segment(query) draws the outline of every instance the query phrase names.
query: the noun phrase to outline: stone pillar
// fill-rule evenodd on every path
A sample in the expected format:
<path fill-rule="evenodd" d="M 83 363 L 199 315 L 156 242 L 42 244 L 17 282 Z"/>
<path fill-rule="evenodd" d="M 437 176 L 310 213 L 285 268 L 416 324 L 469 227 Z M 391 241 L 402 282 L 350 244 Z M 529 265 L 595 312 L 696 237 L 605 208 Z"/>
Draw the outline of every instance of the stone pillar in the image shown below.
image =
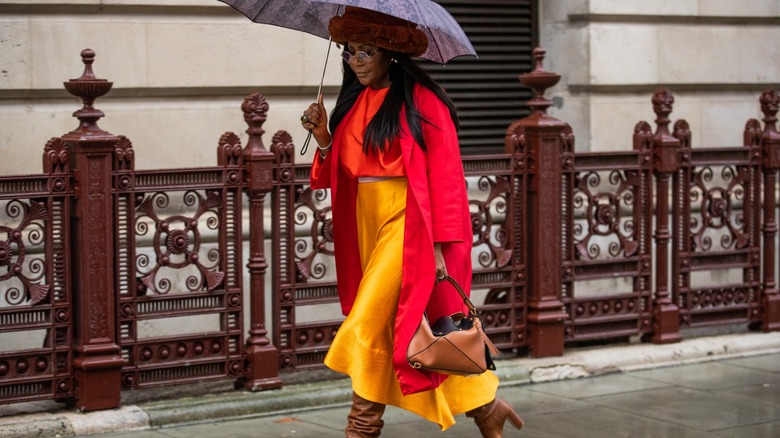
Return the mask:
<path fill-rule="evenodd" d="M 679 332 L 680 322 L 680 314 L 678 306 L 673 303 L 669 289 L 669 243 L 671 236 L 669 223 L 670 185 L 672 175 L 680 169 L 680 140 L 671 135 L 669 130 L 670 116 L 673 107 L 674 98 L 668 89 L 663 88 L 657 91 L 652 97 L 653 109 L 657 116 L 656 122 L 657 128 L 653 138 L 654 172 L 656 180 L 657 195 L 655 240 L 656 244 L 656 289 L 653 304 L 653 325 L 652 342 L 657 343 L 671 343 L 680 341 L 681 337 Z"/>
<path fill-rule="evenodd" d="M 563 219 L 561 201 L 563 197 L 562 175 L 563 157 L 563 135 L 569 125 L 545 113 L 551 103 L 544 95 L 545 90 L 555 85 L 560 79 L 559 75 L 543 70 L 543 61 L 546 51 L 540 47 L 533 51 L 536 62 L 535 69 L 531 72 L 520 76 L 521 83 L 534 90 L 535 96 L 528 102 L 533 114 L 511 125 L 518 135 L 524 135 L 529 157 L 530 175 L 528 201 L 528 258 L 529 262 L 528 277 L 529 298 L 528 303 L 528 314 L 530 355 L 534 357 L 561 356 L 564 348 L 564 321 L 568 318 L 561 299 L 562 287 L 562 245 L 561 230 Z"/>
<path fill-rule="evenodd" d="M 765 125 L 762 137 L 764 185 L 763 224 L 763 251 L 764 255 L 763 266 L 763 290 L 761 302 L 761 327 L 764 332 L 780 330 L 780 295 L 775 274 L 775 263 L 779 261 L 775 241 L 778 231 L 777 219 L 775 215 L 777 191 L 776 193 L 778 171 L 780 171 L 780 135 L 776 128 L 778 107 L 780 106 L 780 97 L 776 89 L 771 89 L 764 92 L 760 99 Z"/>
<path fill-rule="evenodd" d="M 262 139 L 264 131 L 262 127 L 267 117 L 268 103 L 262 95 L 256 93 L 247 97 L 241 106 L 248 126 L 249 139 L 243 153 L 243 161 L 246 167 L 247 189 L 250 213 L 250 255 L 248 265 L 250 280 L 250 316 L 251 326 L 245 352 L 248 366 L 248 373 L 243 383 L 245 389 L 254 390 L 280 388 L 283 384 L 278 374 L 279 362 L 277 349 L 268 338 L 265 317 L 265 277 L 268 266 L 264 250 L 264 209 L 265 197 L 273 189 L 273 171 L 275 156 L 265 148 Z"/>
<path fill-rule="evenodd" d="M 81 122 L 78 128 L 62 137 L 69 151 L 71 168 L 75 174 L 75 201 L 72 225 L 73 241 L 73 275 L 74 307 L 76 314 L 74 367 L 76 382 L 76 408 L 85 411 L 115 408 L 120 404 L 122 358 L 115 337 L 114 240 L 114 218 L 112 192 L 112 168 L 114 147 L 119 138 L 97 127 L 97 120 L 104 116 L 103 112 L 93 107 L 94 100 L 111 90 L 112 83 L 102 79 L 96 79 L 92 71 L 95 52 L 86 48 L 80 53 L 86 69 L 81 77 L 64 83 L 66 90 L 83 101 L 83 108 L 72 114 Z"/>

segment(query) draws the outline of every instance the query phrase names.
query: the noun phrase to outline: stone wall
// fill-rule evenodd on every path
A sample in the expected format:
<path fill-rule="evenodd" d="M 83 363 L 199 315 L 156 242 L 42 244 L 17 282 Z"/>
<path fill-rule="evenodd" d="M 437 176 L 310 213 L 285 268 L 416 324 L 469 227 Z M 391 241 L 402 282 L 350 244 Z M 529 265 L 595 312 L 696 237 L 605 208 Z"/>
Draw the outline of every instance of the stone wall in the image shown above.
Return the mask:
<path fill-rule="evenodd" d="M 668 87 L 677 98 L 672 119 L 687 119 L 694 129 L 692 140 L 694 146 L 741 145 L 744 123 L 751 117 L 761 118 L 758 101 L 761 92 L 780 83 L 780 46 L 772 42 L 780 39 L 780 0 L 664 0 L 642 1 L 608 0 L 541 1 L 541 44 L 548 52 L 544 67 L 563 75 L 560 85 L 548 92 L 556 104 L 549 113 L 571 124 L 577 139 L 577 149 L 599 151 L 630 149 L 633 126 L 640 120 L 654 121 L 650 98 L 659 85 Z"/>
<path fill-rule="evenodd" d="M 275 131 L 285 129 L 301 142 L 305 135 L 297 119 L 304 108 L 315 99 L 327 49 L 327 41 L 304 33 L 255 23 L 216 0 L 71 0 L 67 1 L 11 0 L 0 3 L 0 127 L 0 174 L 38 173 L 44 144 L 51 137 L 61 135 L 77 127 L 78 123 L 70 114 L 80 106 L 80 101 L 64 92 L 62 81 L 82 75 L 83 67 L 79 54 L 83 48 L 93 48 L 97 54 L 94 68 L 96 76 L 113 81 L 114 87 L 108 96 L 98 99 L 96 106 L 107 114 L 99 125 L 108 132 L 129 137 L 136 151 L 136 167 L 140 169 L 200 166 L 216 163 L 216 148 L 219 137 L 227 130 L 242 134 L 246 128 L 240 108 L 243 98 L 252 91 L 261 91 L 267 98 L 272 109 L 266 127 L 268 142 Z M 340 82 L 339 52 L 333 50 L 326 79 L 328 97 L 335 96 Z"/>
<path fill-rule="evenodd" d="M 215 0 L 4 0 L 0 7 L 0 174 L 37 173 L 40 169 L 40 154 L 47 139 L 64 134 L 77 126 L 70 114 L 80 106 L 78 100 L 64 93 L 61 81 L 81 75 L 80 50 L 89 47 L 98 52 L 94 66 L 97 76 L 114 81 L 114 90 L 96 103 L 108 116 L 100 123 L 105 130 L 130 137 L 136 151 L 136 167 L 141 169 L 208 165 L 214 162 L 216 142 L 224 131 L 242 133 L 246 128 L 239 108 L 244 95 L 260 90 L 271 104 L 266 139 L 280 128 L 289 131 L 299 146 L 305 137 L 297 116 L 315 97 L 327 45 L 326 40 L 289 30 L 255 23 Z M 745 120 L 760 116 L 757 101 L 760 91 L 780 83 L 780 31 L 780 0 L 664 0 L 642 1 L 608 0 L 541 0 L 541 45 L 548 50 L 545 67 L 562 75 L 561 83 L 547 94 L 557 103 L 550 113 L 574 126 L 578 150 L 628 150 L 634 124 L 640 120 L 653 121 L 650 97 L 659 85 L 668 86 L 677 98 L 673 119 L 686 118 L 694 128 L 693 145 L 739 145 Z M 325 82 L 326 102 L 331 108 L 341 76 L 336 50 L 331 55 Z"/>

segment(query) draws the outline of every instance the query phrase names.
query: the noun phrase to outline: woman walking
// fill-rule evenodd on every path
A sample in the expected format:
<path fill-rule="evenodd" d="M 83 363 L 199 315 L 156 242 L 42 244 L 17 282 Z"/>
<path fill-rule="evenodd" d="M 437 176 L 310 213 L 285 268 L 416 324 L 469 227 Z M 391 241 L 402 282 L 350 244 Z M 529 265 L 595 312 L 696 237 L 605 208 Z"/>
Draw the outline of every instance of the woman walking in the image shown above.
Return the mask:
<path fill-rule="evenodd" d="M 346 437 L 379 437 L 385 405 L 392 405 L 413 412 L 446 429 L 455 423 L 454 416 L 463 413 L 474 418 L 483 436 L 500 438 L 507 418 L 519 429 L 523 422 L 507 403 L 495 397 L 499 379 L 489 371 L 476 377 L 450 376 L 416 370 L 407 363 L 406 350 L 425 310 L 430 320 L 464 310 L 464 303 L 450 285 L 435 280 L 448 274 L 466 290 L 470 290 L 472 229 L 457 135 L 457 115 L 453 104 L 444 91 L 410 58 L 426 52 L 428 42 L 426 36 L 410 22 L 369 10 L 347 7 L 343 16 L 333 18 L 328 27 L 333 40 L 345 46 L 343 85 L 330 118 L 321 99 L 307 108 L 301 118 L 302 126 L 311 131 L 318 148 L 312 167 L 311 186 L 315 189 L 331 188 L 337 281 L 342 310 L 346 317 L 324 361 L 329 368 L 352 377 L 353 403 L 347 422 Z"/>

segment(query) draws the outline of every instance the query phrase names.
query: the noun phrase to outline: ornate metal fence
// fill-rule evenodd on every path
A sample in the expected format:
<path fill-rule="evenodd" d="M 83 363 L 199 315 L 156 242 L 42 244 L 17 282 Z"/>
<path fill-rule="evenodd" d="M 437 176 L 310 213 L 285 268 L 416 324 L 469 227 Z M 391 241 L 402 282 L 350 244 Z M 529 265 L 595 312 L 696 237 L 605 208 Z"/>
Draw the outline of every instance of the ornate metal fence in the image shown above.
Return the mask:
<path fill-rule="evenodd" d="M 122 388 L 138 388 L 193 381 L 242 377 L 244 370 L 244 358 L 242 225 L 241 148 L 229 137 L 223 137 L 219 146 L 218 167 L 159 171 L 134 171 L 132 147 L 126 138 L 121 137 L 116 146 L 114 180 L 118 182 L 115 193 L 117 282 L 115 287 L 118 299 L 117 338 L 125 364 L 122 368 Z"/>
<path fill-rule="evenodd" d="M 745 135 L 746 143 L 743 147 L 692 148 L 690 131 L 687 122 L 680 120 L 675 123 L 673 135 L 679 142 L 680 167 L 673 177 L 673 227 L 672 290 L 674 301 L 680 308 L 681 324 L 685 326 L 696 326 L 738 322 L 753 323 L 758 321 L 761 292 L 760 199 L 761 153 L 760 131 L 756 123 L 748 123 Z"/>
<path fill-rule="evenodd" d="M 563 283 L 562 296 L 569 318 L 566 324 L 565 335 L 567 340 L 582 340 L 642 334 L 652 331 L 651 321 L 652 297 L 651 281 L 652 249 L 651 231 L 652 223 L 652 175 L 651 144 L 639 140 L 636 150 L 631 152 L 576 154 L 572 170 L 565 174 L 566 199 L 571 201 L 565 204 L 565 229 L 572 232 L 566 236 L 563 254 Z"/>
<path fill-rule="evenodd" d="M 69 171 L 69 158 L 64 142 L 56 138 L 49 141 L 44 148 L 43 160 L 44 174 L 24 177 L 0 177 L 0 340 L 0 402 L 11 402 L 46 399 L 66 399 L 74 395 L 73 362 L 74 332 L 70 257 L 71 249 L 70 224 L 72 199 L 74 194 L 72 176 Z"/>
<path fill-rule="evenodd" d="M 280 388 L 280 372 L 319 368 L 342 319 L 336 290 L 329 194 L 309 188 L 309 164 L 295 164 L 293 138 L 283 130 L 273 135 L 268 149 L 262 142 L 269 105 L 263 96 L 253 93 L 241 104 L 250 137 L 244 147 L 238 135 L 227 133 L 218 141 L 216 165 L 202 168 L 136 171 L 131 140 L 102 131 L 96 123 L 104 114 L 93 106 L 94 100 L 109 91 L 112 84 L 93 75 L 94 51 L 81 52 L 86 68 L 81 78 L 65 83 L 69 92 L 83 99 L 78 128 L 45 144 L 42 175 L 0 177 L 0 403 L 50 399 L 73 402 L 81 411 L 118 407 L 122 390 L 227 378 L 250 390 Z M 561 77 L 542 68 L 544 50 L 535 50 L 536 68 L 521 79 L 536 95 L 529 103 L 533 114 L 508 127 L 504 153 L 463 157 L 473 230 L 473 299 L 482 313 L 487 332 L 500 349 L 539 356 L 562 355 L 567 342 L 638 335 L 657 343 L 679 341 L 682 328 L 737 323 L 765 331 L 780 330 L 780 297 L 777 286 L 777 208 L 780 138 L 776 128 L 779 97 L 772 89 L 760 98 L 764 127 L 755 119 L 746 123 L 744 147 L 692 148 L 688 124 L 680 120 L 669 130 L 673 96 L 661 88 L 652 98 L 657 128 L 643 121 L 635 126 L 632 150 L 613 153 L 575 153 L 571 127 L 545 113 L 550 104 L 543 93 Z M 266 273 L 271 267 L 270 290 L 266 293 Z"/>

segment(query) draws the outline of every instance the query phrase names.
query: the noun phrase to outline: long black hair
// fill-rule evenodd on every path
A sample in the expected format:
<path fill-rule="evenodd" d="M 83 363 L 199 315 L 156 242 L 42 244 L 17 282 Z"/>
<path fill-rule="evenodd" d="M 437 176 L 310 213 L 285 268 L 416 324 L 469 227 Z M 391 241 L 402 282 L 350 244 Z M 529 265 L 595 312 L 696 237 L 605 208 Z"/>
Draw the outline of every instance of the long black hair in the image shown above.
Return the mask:
<path fill-rule="evenodd" d="M 423 135 L 422 123 L 430 123 L 421 115 L 414 102 L 414 86 L 418 84 L 431 90 L 448 108 L 455 127 L 460 129 L 456 107 L 444 90 L 432 79 L 428 73 L 414 62 L 408 55 L 380 49 L 393 60 L 390 64 L 389 75 L 391 86 L 385 99 L 366 129 L 363 146 L 364 153 L 383 151 L 400 132 L 401 125 L 400 116 L 400 107 L 405 104 L 407 123 L 413 137 L 423 150 L 428 150 Z M 343 62 L 343 81 L 336 105 L 330 117 L 329 128 L 333 134 L 355 103 L 359 95 L 365 88 L 347 63 Z"/>

